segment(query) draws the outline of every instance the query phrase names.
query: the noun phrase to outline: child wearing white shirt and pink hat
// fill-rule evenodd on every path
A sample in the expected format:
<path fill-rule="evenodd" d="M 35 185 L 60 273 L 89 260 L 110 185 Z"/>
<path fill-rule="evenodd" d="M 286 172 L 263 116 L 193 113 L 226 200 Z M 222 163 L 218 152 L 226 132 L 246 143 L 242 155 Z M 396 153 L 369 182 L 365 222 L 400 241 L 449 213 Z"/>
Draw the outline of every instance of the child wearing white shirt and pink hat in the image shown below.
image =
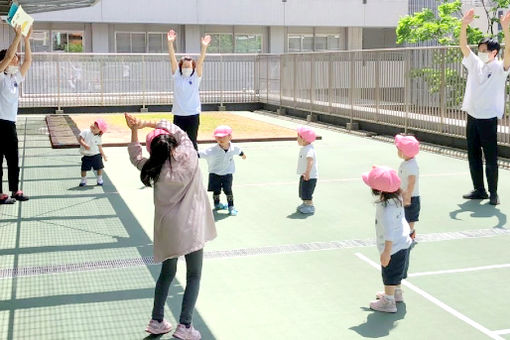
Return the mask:
<path fill-rule="evenodd" d="M 297 207 L 297 211 L 303 214 L 315 214 L 315 208 L 313 204 L 313 195 L 316 186 L 318 175 L 318 164 L 315 150 L 312 143 L 316 140 L 316 134 L 313 128 L 306 126 L 299 126 L 297 129 L 297 142 L 301 147 L 298 160 L 297 173 L 300 177 L 299 182 L 299 196 L 303 203 Z"/>
<path fill-rule="evenodd" d="M 224 125 L 220 125 L 214 131 L 214 136 L 217 144 L 205 150 L 200 150 L 198 153 L 199 157 L 204 159 L 208 162 L 209 174 L 208 191 L 213 191 L 214 210 L 223 210 L 228 208 L 229 215 L 236 216 L 238 212 L 234 205 L 234 201 L 232 189 L 233 177 L 235 170 L 234 156 L 238 155 L 246 160 L 246 156 L 242 150 L 231 142 L 232 136 L 232 131 L 231 127 Z M 222 188 L 227 198 L 227 205 L 220 202 L 220 196 Z"/>

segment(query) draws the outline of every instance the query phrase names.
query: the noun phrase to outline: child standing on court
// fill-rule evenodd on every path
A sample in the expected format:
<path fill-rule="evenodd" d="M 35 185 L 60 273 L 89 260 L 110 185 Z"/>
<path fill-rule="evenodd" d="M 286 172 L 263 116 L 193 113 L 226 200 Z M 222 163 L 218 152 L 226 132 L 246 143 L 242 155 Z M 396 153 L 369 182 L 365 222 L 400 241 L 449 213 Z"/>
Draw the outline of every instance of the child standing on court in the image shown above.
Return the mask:
<path fill-rule="evenodd" d="M 419 151 L 420 145 L 417 139 L 413 136 L 395 135 L 395 144 L 398 150 L 398 156 L 404 160 L 399 167 L 398 173 L 401 180 L 401 187 L 406 220 L 410 227 L 410 237 L 414 240 L 416 234 L 415 229 L 415 222 L 419 221 L 420 205 L 419 182 L 419 167 L 415 157 Z"/>
<path fill-rule="evenodd" d="M 231 143 L 232 135 L 232 130 L 229 126 L 223 125 L 217 127 L 214 131 L 214 136 L 217 144 L 205 150 L 199 151 L 199 157 L 208 160 L 209 176 L 208 191 L 213 191 L 214 210 L 219 210 L 228 209 L 229 215 L 236 216 L 238 212 L 235 207 L 232 189 L 233 176 L 235 169 L 234 156 L 238 155 L 246 160 L 246 156 L 240 148 Z M 222 188 L 227 198 L 227 205 L 220 203 L 220 195 Z"/>
<path fill-rule="evenodd" d="M 79 134 L 78 139 L 80 146 L 80 153 L 83 155 L 81 169 L 81 180 L 78 186 L 85 186 L 87 183 L 87 179 L 86 175 L 89 170 L 93 169 L 97 171 L 97 185 L 101 186 L 103 185 L 102 170 L 104 167 L 102 160 L 103 159 L 107 162 L 107 158 L 103 150 L 101 137 L 107 130 L 107 123 L 102 119 L 96 119 L 89 129 L 84 130 Z"/>
<path fill-rule="evenodd" d="M 299 154 L 297 170 L 297 174 L 300 175 L 299 184 L 299 196 L 303 203 L 297 207 L 297 211 L 304 214 L 315 214 L 315 208 L 312 200 L 318 177 L 318 164 L 315 150 L 312 143 L 316 140 L 316 133 L 311 127 L 305 126 L 301 126 L 297 128 L 297 141 L 301 147 Z"/>
<path fill-rule="evenodd" d="M 405 219 L 403 206 L 401 198 L 400 180 L 395 170 L 382 166 L 378 167 L 374 166 L 371 171 L 362 175 L 363 181 L 372 189 L 372 193 L 378 197 L 376 204 L 376 219 L 375 223 L 376 231 L 376 242 L 380 255 L 381 269 L 384 288 L 384 292 L 378 293 L 376 295 L 377 300 L 370 302 L 370 309 L 385 312 L 397 312 L 396 302 L 403 302 L 401 285 L 408 256 L 408 250 L 412 242 L 409 236 L 409 225 Z"/>

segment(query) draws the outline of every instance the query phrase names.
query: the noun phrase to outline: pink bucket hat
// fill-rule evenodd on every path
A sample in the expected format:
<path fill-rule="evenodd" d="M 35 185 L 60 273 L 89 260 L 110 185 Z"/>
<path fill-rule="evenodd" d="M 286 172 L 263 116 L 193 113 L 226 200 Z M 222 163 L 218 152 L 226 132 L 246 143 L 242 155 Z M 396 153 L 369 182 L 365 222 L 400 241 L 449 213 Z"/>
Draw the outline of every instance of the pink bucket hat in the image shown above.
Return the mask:
<path fill-rule="evenodd" d="M 420 145 L 418 140 L 413 136 L 408 136 L 400 135 L 400 134 L 395 136 L 395 144 L 398 149 L 403 153 L 405 157 L 411 158 L 417 155 L 419 152 Z"/>
<path fill-rule="evenodd" d="M 391 193 L 397 191 L 400 187 L 401 182 L 395 170 L 385 166 L 373 166 L 371 171 L 363 174 L 362 177 L 363 181 L 370 187 L 383 192 L 387 192 Z"/>
<path fill-rule="evenodd" d="M 159 129 L 155 129 L 148 134 L 147 133 L 146 140 L 146 147 L 148 152 L 150 153 L 151 151 L 150 147 L 151 143 L 155 137 L 162 135 L 167 135 L 171 134 L 166 130 L 157 128 Z"/>
<path fill-rule="evenodd" d="M 232 128 L 226 125 L 222 125 L 217 127 L 216 128 L 214 131 L 214 136 L 217 137 L 222 137 L 227 136 L 232 134 Z"/>
<path fill-rule="evenodd" d="M 316 135 L 315 130 L 308 126 L 300 126 L 297 128 L 297 132 L 300 137 L 308 143 L 311 143 L 315 141 L 316 139 Z"/>
<path fill-rule="evenodd" d="M 96 119 L 94 123 L 96 124 L 101 132 L 104 133 L 107 131 L 108 127 L 106 122 L 102 119 Z"/>

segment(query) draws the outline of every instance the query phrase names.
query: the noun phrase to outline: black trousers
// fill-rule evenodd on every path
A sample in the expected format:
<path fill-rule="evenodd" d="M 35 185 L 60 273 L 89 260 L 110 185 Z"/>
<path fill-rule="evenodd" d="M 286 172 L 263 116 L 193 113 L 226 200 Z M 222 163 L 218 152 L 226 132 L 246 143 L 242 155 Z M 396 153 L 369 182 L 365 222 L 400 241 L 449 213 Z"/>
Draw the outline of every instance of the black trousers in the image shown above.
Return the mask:
<path fill-rule="evenodd" d="M 3 164 L 4 156 L 7 162 L 9 191 L 15 192 L 18 191 L 19 179 L 19 171 L 20 173 L 19 165 L 18 140 L 16 126 L 14 122 L 0 119 L 0 192 L 2 192 L 3 168 Z"/>
<path fill-rule="evenodd" d="M 497 162 L 498 158 L 497 139 L 497 118 L 483 119 L 477 119 L 467 115 L 467 129 L 466 134 L 467 138 L 468 158 L 471 176 L 473 184 L 475 190 L 485 191 L 483 176 L 483 172 L 482 149 L 486 164 L 485 167 L 488 187 L 490 193 L 496 194 L 498 181 L 498 166 Z"/>
<path fill-rule="evenodd" d="M 189 116 L 182 116 L 174 115 L 173 123 L 179 127 L 187 133 L 194 146 L 197 151 L 198 149 L 197 144 L 197 140 L 198 130 L 200 122 L 200 114 Z"/>

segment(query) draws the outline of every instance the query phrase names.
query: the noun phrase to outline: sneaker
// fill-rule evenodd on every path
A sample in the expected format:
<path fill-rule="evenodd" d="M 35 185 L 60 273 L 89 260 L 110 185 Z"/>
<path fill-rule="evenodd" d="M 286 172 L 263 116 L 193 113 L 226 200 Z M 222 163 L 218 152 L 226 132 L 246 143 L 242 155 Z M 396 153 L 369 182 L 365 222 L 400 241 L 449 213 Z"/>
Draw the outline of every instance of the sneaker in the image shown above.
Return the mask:
<path fill-rule="evenodd" d="M 178 339 L 185 340 L 197 340 L 201 339 L 201 335 L 199 331 L 195 329 L 192 325 L 188 328 L 187 329 L 185 325 L 181 324 L 180 323 L 177 327 L 176 331 L 174 332 L 173 337 Z"/>
<path fill-rule="evenodd" d="M 104 182 L 102 179 L 101 180 L 97 180 L 97 185 L 99 186 L 103 186 Z"/>
<path fill-rule="evenodd" d="M 499 196 L 496 194 L 492 194 L 490 195 L 490 199 L 489 203 L 492 205 L 499 205 L 500 203 Z"/>
<path fill-rule="evenodd" d="M 465 199 L 487 199 L 488 197 L 487 192 L 484 190 L 474 190 L 469 193 L 462 196 Z"/>
<path fill-rule="evenodd" d="M 80 187 L 82 187 L 86 185 L 87 184 L 87 180 L 86 179 L 82 179 L 79 184 Z"/>
<path fill-rule="evenodd" d="M 222 210 L 227 209 L 228 206 L 227 205 L 220 202 L 220 203 L 214 205 L 214 210 Z"/>
<path fill-rule="evenodd" d="M 300 212 L 300 209 L 306 205 L 303 203 L 297 207 L 296 210 L 298 212 Z"/>
<path fill-rule="evenodd" d="M 237 216 L 238 212 L 235 208 L 234 206 L 230 206 L 232 207 L 228 207 L 230 217 L 231 216 Z"/>
<path fill-rule="evenodd" d="M 25 201 L 29 200 L 29 197 L 25 195 L 24 195 L 23 191 L 19 190 L 15 193 L 15 194 L 11 196 L 14 199 L 18 201 Z"/>
<path fill-rule="evenodd" d="M 17 201 L 15 200 L 17 199 L 11 198 L 6 194 L 0 194 L 0 204 L 13 204 Z"/>
<path fill-rule="evenodd" d="M 394 297 L 396 303 L 402 302 L 404 301 L 403 296 L 403 294 L 402 289 L 397 289 L 396 288 Z M 386 294 L 383 292 L 380 292 L 376 293 L 376 299 L 380 299 Z"/>
<path fill-rule="evenodd" d="M 151 319 L 145 330 L 146 332 L 157 335 L 158 334 L 164 334 L 170 332 L 172 328 L 172 326 L 168 321 L 164 320 L 161 322 Z"/>
<path fill-rule="evenodd" d="M 370 308 L 373 310 L 384 312 L 393 313 L 397 312 L 396 304 L 395 300 L 390 300 L 386 298 L 387 297 L 383 295 L 380 299 L 370 302 Z"/>
<path fill-rule="evenodd" d="M 312 205 L 308 205 L 304 204 L 298 211 L 301 213 L 306 214 L 314 214 L 315 212 L 315 207 Z"/>

